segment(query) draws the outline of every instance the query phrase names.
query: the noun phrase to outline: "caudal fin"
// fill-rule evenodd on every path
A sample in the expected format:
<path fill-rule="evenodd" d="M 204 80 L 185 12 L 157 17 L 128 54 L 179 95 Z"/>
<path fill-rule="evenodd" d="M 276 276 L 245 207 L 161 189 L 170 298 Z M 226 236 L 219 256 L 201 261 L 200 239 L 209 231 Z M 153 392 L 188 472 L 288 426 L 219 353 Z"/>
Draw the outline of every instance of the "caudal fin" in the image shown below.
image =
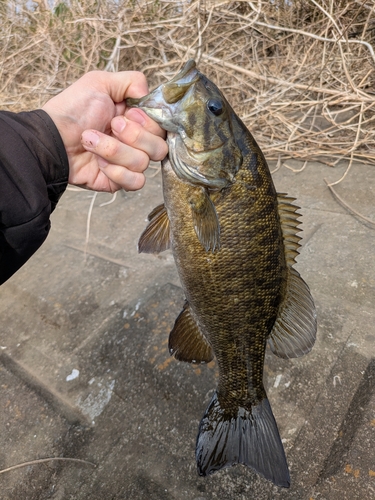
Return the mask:
<path fill-rule="evenodd" d="M 268 399 L 264 399 L 249 411 L 243 408 L 238 408 L 237 415 L 230 416 L 221 408 L 216 391 L 200 424 L 196 447 L 196 457 L 199 474 L 205 476 L 211 474 L 220 469 L 240 463 L 248 466 L 278 486 L 288 488 L 290 484 L 290 476 L 283 446 L 279 434 L 276 422 L 271 409 Z"/>

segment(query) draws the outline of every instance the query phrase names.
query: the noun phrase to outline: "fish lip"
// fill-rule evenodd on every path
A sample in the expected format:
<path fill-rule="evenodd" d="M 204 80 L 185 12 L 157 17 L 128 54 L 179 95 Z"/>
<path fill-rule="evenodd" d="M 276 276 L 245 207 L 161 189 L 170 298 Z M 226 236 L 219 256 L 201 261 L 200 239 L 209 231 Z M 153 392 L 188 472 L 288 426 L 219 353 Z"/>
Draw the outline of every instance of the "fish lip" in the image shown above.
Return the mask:
<path fill-rule="evenodd" d="M 162 84 L 149 94 L 146 95 L 140 98 L 129 98 L 125 99 L 126 107 L 133 107 L 141 109 L 151 118 L 155 121 L 163 128 L 168 131 L 177 131 L 176 127 L 173 123 L 173 113 L 171 108 L 165 101 L 162 91 Z"/>
<path fill-rule="evenodd" d="M 163 101 L 163 97 L 161 91 L 161 85 L 155 89 L 155 90 L 148 94 L 142 97 L 138 98 L 127 98 L 125 101 L 127 107 L 133 107 L 142 109 L 146 111 L 148 108 L 153 109 L 153 108 L 158 109 L 166 106 Z"/>

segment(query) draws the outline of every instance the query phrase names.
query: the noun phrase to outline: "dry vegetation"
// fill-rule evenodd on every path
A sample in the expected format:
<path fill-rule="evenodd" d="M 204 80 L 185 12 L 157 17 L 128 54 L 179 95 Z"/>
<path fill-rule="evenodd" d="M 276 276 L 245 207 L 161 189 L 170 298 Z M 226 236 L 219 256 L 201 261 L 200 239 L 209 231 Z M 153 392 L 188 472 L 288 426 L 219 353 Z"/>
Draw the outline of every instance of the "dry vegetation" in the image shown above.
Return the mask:
<path fill-rule="evenodd" d="M 1 55 L 0 108 L 16 111 L 38 107 L 85 72 L 94 69 L 118 70 L 135 69 L 144 71 L 152 87 L 173 75 L 188 58 L 195 58 L 201 70 L 216 82 L 253 133 L 269 159 L 318 159 L 332 165 L 343 159 L 375 164 L 375 51 L 375 4 L 373 0 L 261 0 L 248 1 L 192 0 L 69 0 L 58 2 L 51 9 L 47 0 L 3 0 L 0 4 Z"/>

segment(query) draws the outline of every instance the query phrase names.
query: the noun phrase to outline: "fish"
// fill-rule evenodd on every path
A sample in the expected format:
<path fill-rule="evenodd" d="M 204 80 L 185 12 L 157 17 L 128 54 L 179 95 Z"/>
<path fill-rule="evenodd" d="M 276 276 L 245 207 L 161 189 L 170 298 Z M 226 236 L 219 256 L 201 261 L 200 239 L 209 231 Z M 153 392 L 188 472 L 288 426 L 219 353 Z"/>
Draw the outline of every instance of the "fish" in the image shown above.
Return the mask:
<path fill-rule="evenodd" d="M 189 60 L 177 75 L 142 98 L 127 98 L 127 107 L 138 107 L 167 131 L 168 155 L 161 163 L 164 202 L 150 213 L 148 225 L 140 237 L 138 245 L 139 252 L 158 253 L 171 248 L 186 300 L 169 336 L 169 351 L 178 360 L 193 363 L 207 363 L 216 357 L 219 373 L 217 387 L 200 423 L 196 443 L 196 460 L 199 475 L 206 476 L 226 467 L 238 464 L 246 465 L 277 486 L 289 488 L 290 474 L 279 432 L 263 383 L 263 370 L 267 343 L 274 354 L 282 358 L 291 358 L 304 355 L 312 349 L 316 338 L 317 323 L 314 302 L 308 287 L 294 267 L 300 246 L 300 215 L 294 198 L 276 192 L 265 157 L 251 134 L 217 86 L 198 70 L 194 60 Z"/>

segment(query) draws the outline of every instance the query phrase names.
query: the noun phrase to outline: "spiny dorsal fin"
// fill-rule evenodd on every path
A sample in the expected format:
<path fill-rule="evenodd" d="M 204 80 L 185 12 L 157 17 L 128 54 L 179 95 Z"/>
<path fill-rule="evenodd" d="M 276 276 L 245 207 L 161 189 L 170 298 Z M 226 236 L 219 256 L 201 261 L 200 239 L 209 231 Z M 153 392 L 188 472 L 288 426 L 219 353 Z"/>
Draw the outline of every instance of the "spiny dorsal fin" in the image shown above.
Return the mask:
<path fill-rule="evenodd" d="M 163 203 L 152 210 L 148 217 L 149 223 L 139 239 L 138 246 L 138 253 L 158 253 L 168 249 L 171 243 L 170 240 L 171 236 L 170 231 L 170 223 L 166 209 Z"/>
<path fill-rule="evenodd" d="M 215 207 L 210 197 L 205 188 L 198 187 L 190 190 L 188 201 L 191 207 L 194 227 L 195 231 L 200 242 L 207 252 L 211 249 L 212 253 L 220 248 L 220 227 Z"/>
<path fill-rule="evenodd" d="M 301 224 L 298 219 L 302 216 L 296 212 L 300 207 L 293 204 L 295 198 L 290 197 L 283 193 L 277 195 L 278 203 L 278 208 L 284 242 L 286 260 L 289 267 L 293 266 L 296 262 L 295 259 L 298 254 L 298 250 L 300 246 L 299 242 L 302 238 L 296 234 L 301 231 L 297 228 Z"/>
<path fill-rule="evenodd" d="M 207 363 L 213 359 L 214 355 L 210 345 L 199 329 L 193 317 L 192 317 L 189 304 L 186 302 L 182 311 L 177 318 L 169 337 L 169 352 L 178 360 L 193 363 Z"/>
<path fill-rule="evenodd" d="M 280 307 L 279 313 L 270 335 L 268 342 L 273 353 L 282 358 L 289 358 L 302 356 L 310 351 L 315 343 L 317 326 L 315 306 L 308 287 L 299 274 L 294 268 L 289 268 L 286 296 Z"/>

